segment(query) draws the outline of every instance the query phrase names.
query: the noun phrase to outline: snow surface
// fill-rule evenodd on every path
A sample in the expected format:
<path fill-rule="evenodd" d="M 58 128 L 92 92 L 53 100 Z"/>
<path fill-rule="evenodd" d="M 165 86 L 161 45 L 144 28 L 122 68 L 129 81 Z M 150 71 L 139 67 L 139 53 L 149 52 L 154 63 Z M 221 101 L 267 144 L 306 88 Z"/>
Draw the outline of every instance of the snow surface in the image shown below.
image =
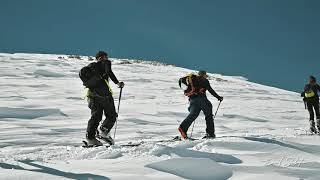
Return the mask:
<path fill-rule="evenodd" d="M 231 168 L 226 167 L 219 164 L 209 159 L 196 158 L 192 158 L 188 157 L 190 158 L 175 158 L 147 165 L 147 167 L 149 167 L 157 170 L 175 174 L 178 176 L 184 177 L 190 179 L 208 180 L 211 179 L 223 180 L 227 179 L 232 176 L 232 172 Z M 197 169 L 197 173 L 193 173 L 195 169 Z"/>
<path fill-rule="evenodd" d="M 121 104 L 116 141 L 118 145 L 108 148 L 103 147 L 88 149 L 80 147 L 85 136 L 86 124 L 90 116 L 90 112 L 84 99 L 84 89 L 78 75 L 79 69 L 90 62 L 84 56 L 82 61 L 61 55 L 27 54 L 9 54 L 1 53 L 0 59 L 0 179 L 159 179 L 163 180 L 178 179 L 231 179 L 235 180 L 260 179 L 320 179 L 320 136 L 307 136 L 308 124 L 308 114 L 305 110 L 299 94 L 250 82 L 244 78 L 211 74 L 210 82 L 218 93 L 225 97 L 215 121 L 218 139 L 176 142 L 156 142 L 178 135 L 177 130 L 178 125 L 187 115 L 188 101 L 178 87 L 177 80 L 192 70 L 150 62 L 113 59 L 113 68 L 116 75 L 126 83 Z M 193 137 L 200 138 L 205 134 L 205 123 L 203 114 L 197 119 Z M 145 142 L 139 147 L 122 147 L 121 144 L 141 142 Z M 208 96 L 216 109 L 218 103 L 215 98 Z M 113 85 L 116 104 L 119 90 Z"/>

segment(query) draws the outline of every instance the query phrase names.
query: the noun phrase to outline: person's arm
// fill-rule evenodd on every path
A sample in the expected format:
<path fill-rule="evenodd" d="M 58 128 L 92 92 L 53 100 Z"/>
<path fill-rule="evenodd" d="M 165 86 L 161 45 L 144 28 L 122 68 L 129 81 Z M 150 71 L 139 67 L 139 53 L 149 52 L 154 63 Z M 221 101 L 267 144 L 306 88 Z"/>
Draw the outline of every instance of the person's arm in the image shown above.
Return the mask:
<path fill-rule="evenodd" d="M 220 101 L 224 100 L 223 99 L 223 97 L 219 96 L 212 88 L 208 80 L 205 81 L 205 86 L 206 88 L 210 93 L 212 95 L 218 99 Z"/>
<path fill-rule="evenodd" d="M 115 75 L 114 74 L 111 67 L 111 61 L 108 61 L 108 59 L 105 63 L 105 70 L 106 74 L 115 84 L 119 84 L 119 82 Z"/>
<path fill-rule="evenodd" d="M 320 85 L 318 84 L 317 83 L 317 88 L 320 93 Z"/>
<path fill-rule="evenodd" d="M 302 92 L 301 93 L 301 97 L 305 98 L 305 96 L 306 84 L 304 87 L 304 91 Z"/>

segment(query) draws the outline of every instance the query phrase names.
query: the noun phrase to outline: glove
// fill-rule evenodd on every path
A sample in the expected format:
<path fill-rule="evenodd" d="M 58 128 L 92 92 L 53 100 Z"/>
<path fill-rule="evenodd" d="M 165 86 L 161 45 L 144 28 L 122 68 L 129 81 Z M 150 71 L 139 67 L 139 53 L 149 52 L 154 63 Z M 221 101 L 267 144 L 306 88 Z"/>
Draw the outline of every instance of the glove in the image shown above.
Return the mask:
<path fill-rule="evenodd" d="M 220 102 L 223 101 L 224 98 L 220 96 L 220 97 L 217 98 Z"/>
<path fill-rule="evenodd" d="M 125 84 L 123 83 L 125 82 L 120 82 L 117 84 L 119 88 L 123 88 Z"/>

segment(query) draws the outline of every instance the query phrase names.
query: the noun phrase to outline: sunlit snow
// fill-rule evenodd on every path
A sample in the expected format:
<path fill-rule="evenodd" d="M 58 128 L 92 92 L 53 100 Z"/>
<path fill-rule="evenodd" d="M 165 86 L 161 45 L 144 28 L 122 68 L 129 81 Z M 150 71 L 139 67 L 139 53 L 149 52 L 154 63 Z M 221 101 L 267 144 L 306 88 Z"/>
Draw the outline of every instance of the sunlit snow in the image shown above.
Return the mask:
<path fill-rule="evenodd" d="M 215 120 L 217 139 L 207 140 L 172 142 L 156 142 L 160 140 L 170 139 L 178 134 L 177 128 L 187 115 L 188 100 L 178 86 L 178 79 L 193 70 L 153 62 L 113 59 L 113 69 L 118 78 L 126 83 L 122 99 L 115 146 L 86 149 L 81 147 L 90 113 L 87 103 L 84 99 L 84 88 L 78 76 L 79 69 L 90 62 L 86 56 L 80 60 L 61 55 L 21 54 L 3 54 L 0 58 L 0 179 L 143 179 L 203 179 L 214 180 L 231 179 L 235 180 L 250 179 L 320 179 L 320 136 L 308 136 L 308 115 L 299 94 L 250 82 L 244 78 L 210 74 L 210 81 L 214 89 L 225 98 Z M 202 114 L 196 121 L 193 137 L 200 138 L 205 135 L 205 122 Z M 137 147 L 122 147 L 121 144 L 141 142 L 145 142 Z M 117 105 L 119 89 L 113 84 L 114 97 Z M 218 103 L 216 99 L 207 95 L 216 109 Z"/>

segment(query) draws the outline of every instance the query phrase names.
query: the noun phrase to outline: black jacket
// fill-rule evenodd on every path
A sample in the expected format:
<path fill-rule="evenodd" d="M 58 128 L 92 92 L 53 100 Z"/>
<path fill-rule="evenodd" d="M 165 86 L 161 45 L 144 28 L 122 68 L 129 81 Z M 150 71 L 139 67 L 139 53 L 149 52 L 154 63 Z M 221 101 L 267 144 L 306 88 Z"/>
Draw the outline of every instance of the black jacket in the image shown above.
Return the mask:
<path fill-rule="evenodd" d="M 120 83 L 114 74 L 111 67 L 111 61 L 107 60 L 102 60 L 97 62 L 95 67 L 100 76 L 103 78 L 96 88 L 90 89 L 90 93 L 89 97 L 97 97 L 101 96 L 103 97 L 112 95 L 106 82 L 105 81 L 106 79 L 108 83 L 109 82 L 109 78 L 116 84 Z"/>

